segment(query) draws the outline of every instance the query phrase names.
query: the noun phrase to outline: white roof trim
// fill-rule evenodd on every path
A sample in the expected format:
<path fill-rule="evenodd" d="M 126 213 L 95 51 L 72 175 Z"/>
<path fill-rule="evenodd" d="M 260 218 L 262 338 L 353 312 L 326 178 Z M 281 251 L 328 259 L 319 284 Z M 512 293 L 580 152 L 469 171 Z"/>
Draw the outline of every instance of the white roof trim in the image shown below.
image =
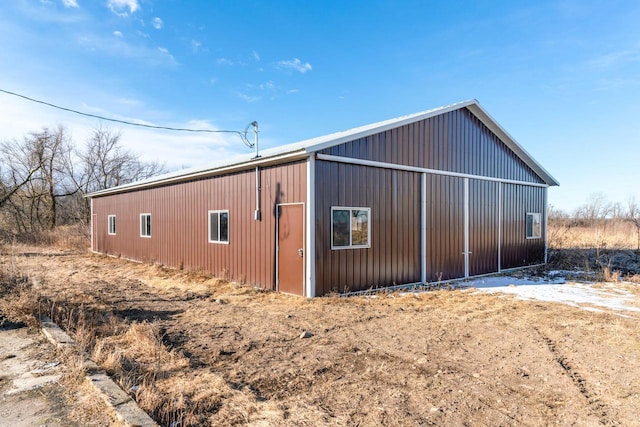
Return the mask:
<path fill-rule="evenodd" d="M 262 165 L 270 165 L 305 158 L 314 153 L 336 145 L 366 137 L 378 133 L 466 107 L 471 112 L 488 128 L 493 132 L 549 186 L 560 185 L 557 181 L 518 144 L 480 105 L 477 100 L 473 99 L 429 110 L 371 124 L 274 148 L 263 150 L 260 158 L 253 158 L 248 155 L 236 156 L 230 159 L 203 167 L 183 170 L 112 188 L 92 193 L 86 197 L 94 197 L 117 193 L 212 176 Z"/>
<path fill-rule="evenodd" d="M 483 108 L 476 101 L 466 107 L 482 122 L 495 134 L 513 151 L 535 172 L 542 178 L 547 185 L 552 186 L 558 186 L 559 182 L 544 169 L 518 142 Z"/>

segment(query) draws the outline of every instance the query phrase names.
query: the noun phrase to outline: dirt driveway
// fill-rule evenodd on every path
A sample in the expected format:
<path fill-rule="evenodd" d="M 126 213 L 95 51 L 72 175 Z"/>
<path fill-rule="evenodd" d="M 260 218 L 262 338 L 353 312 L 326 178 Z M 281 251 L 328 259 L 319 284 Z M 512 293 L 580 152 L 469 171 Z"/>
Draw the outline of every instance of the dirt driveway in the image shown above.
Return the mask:
<path fill-rule="evenodd" d="M 269 425 L 639 425 L 640 421 L 640 320 L 613 312 L 592 312 L 556 303 L 523 301 L 499 294 L 476 293 L 472 290 L 436 291 L 411 296 L 381 295 L 375 298 L 322 298 L 309 300 L 222 283 L 197 275 L 95 255 L 58 252 L 22 247 L 1 258 L 4 267 L 18 268 L 38 282 L 39 291 L 60 304 L 90 308 L 127 322 L 147 322 L 157 327 L 167 348 L 185 360 L 153 377 L 165 391 L 187 402 L 201 414 L 191 423 Z M 638 295 L 638 288 L 630 285 L 628 290 Z M 163 412 L 154 408 L 156 418 Z"/>

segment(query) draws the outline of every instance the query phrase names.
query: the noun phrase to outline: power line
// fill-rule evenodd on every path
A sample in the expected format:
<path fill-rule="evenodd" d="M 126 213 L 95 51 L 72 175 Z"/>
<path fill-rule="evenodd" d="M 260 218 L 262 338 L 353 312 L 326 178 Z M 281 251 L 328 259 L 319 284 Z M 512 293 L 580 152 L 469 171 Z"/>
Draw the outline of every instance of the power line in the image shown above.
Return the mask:
<path fill-rule="evenodd" d="M 178 128 L 165 126 L 161 126 L 137 123 L 119 119 L 109 118 L 64 107 L 40 100 L 35 99 L 27 96 L 6 90 L 0 88 L 0 92 L 4 93 L 25 99 L 29 101 L 37 103 L 61 110 L 88 117 L 96 118 L 102 120 L 133 126 L 174 131 L 212 133 L 230 133 L 239 135 L 242 139 L 244 143 L 252 147 L 253 145 L 246 137 L 248 126 L 245 131 L 225 130 L 197 129 L 183 128 Z"/>

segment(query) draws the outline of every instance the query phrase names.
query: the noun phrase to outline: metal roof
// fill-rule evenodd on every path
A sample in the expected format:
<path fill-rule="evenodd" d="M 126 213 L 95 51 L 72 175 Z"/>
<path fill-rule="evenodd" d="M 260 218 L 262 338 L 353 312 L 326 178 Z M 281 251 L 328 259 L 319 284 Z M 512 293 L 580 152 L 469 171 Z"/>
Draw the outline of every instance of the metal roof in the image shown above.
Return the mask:
<path fill-rule="evenodd" d="M 182 170 L 91 193 L 86 197 L 96 197 L 185 181 L 213 176 L 259 166 L 265 166 L 282 163 L 288 161 L 306 158 L 311 154 L 330 147 L 439 115 L 462 108 L 466 108 L 494 133 L 530 167 L 548 186 L 555 186 L 559 185 L 558 181 L 549 174 L 527 151 L 482 108 L 476 99 L 460 102 L 355 128 L 269 149 L 263 150 L 259 158 L 252 157 L 252 154 L 245 154 L 233 157 L 201 167 Z"/>

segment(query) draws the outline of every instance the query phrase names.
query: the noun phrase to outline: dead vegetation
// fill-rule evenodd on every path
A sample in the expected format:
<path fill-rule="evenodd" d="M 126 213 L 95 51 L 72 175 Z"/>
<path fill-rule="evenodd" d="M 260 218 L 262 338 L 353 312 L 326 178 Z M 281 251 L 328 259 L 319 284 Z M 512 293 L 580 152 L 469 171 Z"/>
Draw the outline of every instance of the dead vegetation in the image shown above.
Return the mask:
<path fill-rule="evenodd" d="M 406 296 L 393 292 L 372 297 L 303 299 L 221 281 L 201 272 L 191 273 L 96 255 L 15 244 L 0 260 L 0 270 L 20 272 L 14 284 L 3 289 L 2 301 L 15 301 L 2 306 L 2 311 L 23 318 L 31 313 L 46 313 L 74 335 L 86 351 L 162 425 L 184 426 L 207 425 L 444 425 L 634 424 L 640 409 L 640 341 L 637 335 L 638 320 L 611 313 L 592 313 L 552 303 L 526 302 L 463 290 L 442 290 Z M 612 268 L 607 275 L 619 274 Z"/>

